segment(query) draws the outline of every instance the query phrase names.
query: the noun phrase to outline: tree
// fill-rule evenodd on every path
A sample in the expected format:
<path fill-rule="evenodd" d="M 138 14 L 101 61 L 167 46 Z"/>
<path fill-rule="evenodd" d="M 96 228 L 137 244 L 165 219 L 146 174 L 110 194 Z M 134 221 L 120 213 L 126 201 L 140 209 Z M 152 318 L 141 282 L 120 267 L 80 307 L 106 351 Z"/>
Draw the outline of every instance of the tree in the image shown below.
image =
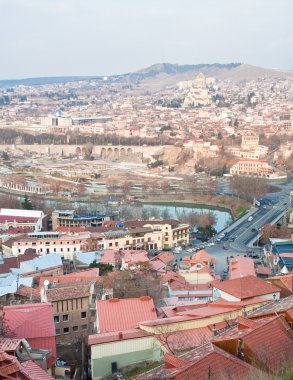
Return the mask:
<path fill-rule="evenodd" d="M 279 228 L 275 225 L 265 224 L 261 229 L 261 240 L 263 244 L 267 244 L 268 243 L 270 238 L 290 238 L 291 234 L 291 232 L 289 228 L 282 226 Z"/>
<path fill-rule="evenodd" d="M 11 195 L 5 194 L 0 194 L 0 208 L 4 208 L 17 209 L 21 208 L 21 204 L 19 200 L 15 197 Z"/>
<path fill-rule="evenodd" d="M 23 209 L 28 210 L 32 210 L 33 208 L 32 204 L 30 200 L 26 194 L 25 193 L 24 201 L 23 199 L 22 205 Z"/>
<path fill-rule="evenodd" d="M 252 202 L 254 198 L 266 195 L 269 190 L 269 183 L 266 178 L 241 176 L 235 175 L 230 180 L 230 185 L 233 192 L 239 197 Z"/>
<path fill-rule="evenodd" d="M 105 264 L 97 263 L 97 262 L 95 259 L 89 266 L 89 268 L 99 268 L 99 275 L 102 276 L 107 275 L 108 273 L 113 271 L 113 267 L 112 265 L 107 263 Z"/>
<path fill-rule="evenodd" d="M 9 338 L 13 338 L 15 335 L 13 331 L 11 330 L 7 324 L 4 313 L 3 312 L 1 316 L 0 314 L 0 337 Z"/>
<path fill-rule="evenodd" d="M 92 159 L 92 155 L 93 147 L 94 147 L 92 143 L 88 142 L 88 144 L 87 142 L 83 148 L 84 156 L 84 157 L 86 160 L 90 160 Z"/>
<path fill-rule="evenodd" d="M 3 151 L 1 156 L 3 160 L 7 161 L 8 160 L 10 159 L 9 154 L 5 151 Z"/>

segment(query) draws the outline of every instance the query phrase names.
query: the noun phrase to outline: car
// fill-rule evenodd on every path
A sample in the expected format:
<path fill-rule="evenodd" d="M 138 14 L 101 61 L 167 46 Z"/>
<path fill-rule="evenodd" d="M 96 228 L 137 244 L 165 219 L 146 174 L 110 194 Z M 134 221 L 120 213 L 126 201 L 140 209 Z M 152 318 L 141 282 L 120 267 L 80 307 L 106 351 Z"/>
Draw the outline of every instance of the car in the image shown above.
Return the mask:
<path fill-rule="evenodd" d="M 257 232 L 257 229 L 256 228 L 252 228 L 251 231 L 252 232 Z"/>
<path fill-rule="evenodd" d="M 236 237 L 232 236 L 229 238 L 229 242 L 234 242 Z"/>
<path fill-rule="evenodd" d="M 251 216 L 246 220 L 249 222 L 253 220 L 253 217 Z"/>
<path fill-rule="evenodd" d="M 214 246 L 215 244 L 216 243 L 212 242 L 208 244 L 210 244 L 210 246 Z"/>

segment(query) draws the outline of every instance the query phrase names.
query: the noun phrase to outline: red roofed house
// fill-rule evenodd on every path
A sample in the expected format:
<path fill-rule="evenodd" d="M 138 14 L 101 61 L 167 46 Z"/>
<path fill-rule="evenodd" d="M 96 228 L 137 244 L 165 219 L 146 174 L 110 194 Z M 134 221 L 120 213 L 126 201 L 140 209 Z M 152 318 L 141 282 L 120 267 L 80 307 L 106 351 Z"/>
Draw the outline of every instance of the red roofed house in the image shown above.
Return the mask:
<path fill-rule="evenodd" d="M 280 299 L 280 288 L 254 276 L 247 276 L 224 281 L 216 281 L 212 283 L 213 291 L 213 300 L 217 300 L 218 298 L 222 298 L 228 301 L 239 301 L 258 298 L 270 300 L 276 300 Z"/>
<path fill-rule="evenodd" d="M 252 375 L 257 375 L 259 371 L 243 361 L 214 345 L 210 343 L 208 343 L 195 349 L 194 349 L 179 357 L 168 353 L 164 357 L 164 365 L 137 376 L 133 379 L 140 380 L 160 380 L 158 379 L 183 380 L 195 379 L 198 380 L 217 380 L 228 379 L 257 378 Z"/>
<path fill-rule="evenodd" d="M 31 360 L 28 360 L 21 363 L 18 360 L 15 356 L 12 356 L 3 351 L 0 351 L 0 380 L 5 379 L 28 380 L 53 380 L 54 378 L 49 375 Z"/>
<path fill-rule="evenodd" d="M 174 259 L 174 256 L 172 252 L 162 252 L 150 260 L 150 265 L 153 270 L 154 271 L 158 274 L 160 275 L 165 274 L 167 269 L 167 265 L 171 263 Z"/>
<path fill-rule="evenodd" d="M 267 372 L 276 372 L 282 368 L 282 366 L 288 362 L 292 362 L 293 344 L 293 333 L 287 323 L 280 317 L 276 317 L 271 319 L 260 321 L 258 326 L 255 326 L 248 329 L 233 331 L 228 330 L 214 342 L 216 345 L 236 356 L 240 357 L 247 362 Z"/>
<path fill-rule="evenodd" d="M 233 279 L 241 277 L 251 276 L 255 276 L 256 274 L 255 275 L 254 263 L 252 259 L 248 257 L 244 257 L 238 256 L 229 260 L 229 279 Z"/>
<path fill-rule="evenodd" d="M 56 360 L 56 349 L 55 328 L 51 303 L 36 303 L 34 304 L 29 304 L 10 306 L 6 306 L 2 309 L 5 316 L 5 321 L 9 330 L 13 331 L 15 338 L 26 339 L 32 348 L 50 350 L 50 355 L 47 356 L 46 361 L 46 366 L 48 370 L 53 366 Z"/>
<path fill-rule="evenodd" d="M 149 261 L 147 253 L 145 250 L 122 250 L 120 251 L 122 263 L 121 264 L 121 268 L 123 269 L 130 268 L 134 268 L 140 265 L 141 264 L 145 264 L 149 263 Z"/>
<path fill-rule="evenodd" d="M 139 322 L 146 320 L 152 320 L 157 318 L 155 306 L 152 298 L 148 296 L 144 296 L 139 298 L 134 298 L 122 299 L 114 298 L 107 300 L 97 300 L 97 332 L 110 332 L 127 330 L 138 327 Z"/>
<path fill-rule="evenodd" d="M 138 328 L 139 322 L 145 320 L 153 320 L 157 318 L 155 307 L 152 299 L 148 296 L 143 297 L 127 299 L 115 299 L 97 301 L 97 328 L 98 334 L 91 335 L 88 342 L 91 347 L 91 367 L 93 380 L 99 379 L 116 372 L 117 370 L 129 365 L 142 362 L 149 360 L 159 360 L 161 353 L 160 347 L 154 345 L 154 336 Z"/>

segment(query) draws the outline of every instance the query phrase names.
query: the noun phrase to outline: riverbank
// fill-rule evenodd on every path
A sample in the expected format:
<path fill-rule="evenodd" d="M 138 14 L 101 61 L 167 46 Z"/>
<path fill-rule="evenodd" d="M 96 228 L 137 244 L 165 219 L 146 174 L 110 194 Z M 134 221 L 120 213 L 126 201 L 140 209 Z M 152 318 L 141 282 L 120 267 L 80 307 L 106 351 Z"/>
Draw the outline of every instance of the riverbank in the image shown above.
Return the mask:
<path fill-rule="evenodd" d="M 247 202 L 243 200 L 231 197 L 223 196 L 211 196 L 213 195 L 205 196 L 206 195 L 198 196 L 185 196 L 184 199 L 172 196 L 167 194 L 163 196 L 159 196 L 155 198 L 146 197 L 147 199 L 142 200 L 142 204 L 154 204 L 161 205 L 180 206 L 191 207 L 204 208 L 208 208 L 212 210 L 229 211 L 234 220 L 239 218 L 245 214 L 249 209 L 251 205 Z M 177 195 L 180 196 L 180 194 Z"/>
<path fill-rule="evenodd" d="M 195 195 L 179 193 L 177 194 L 146 194 L 144 197 L 140 198 L 141 203 L 148 204 L 179 206 L 203 208 L 208 208 L 212 210 L 229 211 L 234 219 L 237 219 L 245 214 L 250 207 L 249 203 L 243 200 L 234 197 L 210 195 Z M 30 198 L 35 199 L 40 202 L 45 202 L 49 203 L 52 202 L 68 204 L 94 204 L 105 201 L 105 197 L 121 197 L 121 194 L 105 194 L 104 196 L 78 197 L 74 197 L 70 198 L 66 197 L 57 197 L 53 195 L 35 194 L 25 193 Z M 0 188 L 0 193 L 19 199 L 24 198 L 25 194 L 20 192 L 13 192 L 6 189 Z"/>

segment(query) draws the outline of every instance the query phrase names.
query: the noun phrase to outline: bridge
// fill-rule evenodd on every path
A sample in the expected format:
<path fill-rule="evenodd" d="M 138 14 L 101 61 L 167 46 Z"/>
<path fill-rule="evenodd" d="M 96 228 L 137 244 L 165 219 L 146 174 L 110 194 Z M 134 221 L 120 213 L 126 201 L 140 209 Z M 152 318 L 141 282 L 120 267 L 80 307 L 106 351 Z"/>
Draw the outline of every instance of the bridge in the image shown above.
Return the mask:
<path fill-rule="evenodd" d="M 93 146 L 92 155 L 104 159 L 130 158 L 134 156 L 140 158 L 140 159 L 163 155 L 166 146 L 158 145 L 160 146 L 136 145 L 109 145 L 97 145 Z M 4 151 L 14 151 L 29 152 L 38 154 L 57 155 L 78 155 L 83 153 L 86 148 L 82 145 L 73 145 L 41 144 L 33 144 L 31 145 L 16 144 L 12 145 L 0 145 L 0 150 Z"/>

